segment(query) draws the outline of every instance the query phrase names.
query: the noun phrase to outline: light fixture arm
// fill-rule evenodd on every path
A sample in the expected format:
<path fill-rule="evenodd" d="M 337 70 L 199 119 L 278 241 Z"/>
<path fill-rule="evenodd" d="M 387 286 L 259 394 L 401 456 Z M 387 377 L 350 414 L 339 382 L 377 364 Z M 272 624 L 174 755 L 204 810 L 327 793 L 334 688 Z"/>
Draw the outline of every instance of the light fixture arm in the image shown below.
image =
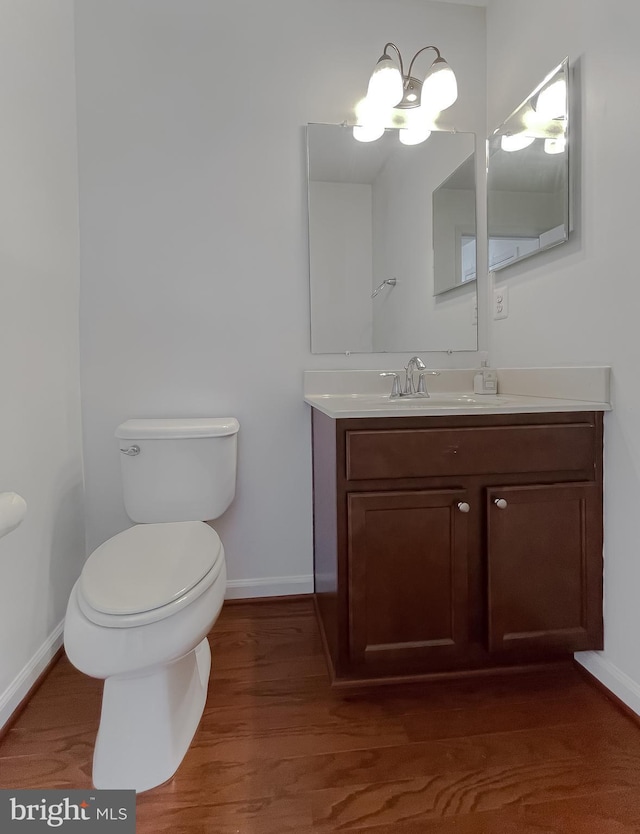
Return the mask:
<path fill-rule="evenodd" d="M 410 79 L 412 73 L 412 69 L 416 59 L 421 53 L 429 49 L 435 50 L 436 54 L 436 57 L 432 63 L 438 60 L 441 60 L 441 54 L 438 48 L 434 45 L 430 45 L 422 48 L 414 55 L 411 61 L 407 75 Z"/>
<path fill-rule="evenodd" d="M 387 54 L 387 49 L 390 47 L 394 49 L 397 55 L 398 60 L 400 65 L 400 72 L 404 82 L 405 75 L 404 74 L 404 69 L 402 57 L 399 48 L 392 42 L 387 42 L 384 47 L 382 58 L 386 57 L 389 58 L 391 57 Z"/>

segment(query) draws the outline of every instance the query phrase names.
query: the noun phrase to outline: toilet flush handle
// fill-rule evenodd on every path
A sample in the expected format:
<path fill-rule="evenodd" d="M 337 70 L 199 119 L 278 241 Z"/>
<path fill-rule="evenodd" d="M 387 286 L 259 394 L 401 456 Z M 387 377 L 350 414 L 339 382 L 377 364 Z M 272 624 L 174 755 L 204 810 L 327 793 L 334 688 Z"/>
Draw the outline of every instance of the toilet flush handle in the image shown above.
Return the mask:
<path fill-rule="evenodd" d="M 136 456 L 141 452 L 140 447 L 136 445 L 133 445 L 125 449 L 120 449 L 121 452 L 129 456 Z"/>

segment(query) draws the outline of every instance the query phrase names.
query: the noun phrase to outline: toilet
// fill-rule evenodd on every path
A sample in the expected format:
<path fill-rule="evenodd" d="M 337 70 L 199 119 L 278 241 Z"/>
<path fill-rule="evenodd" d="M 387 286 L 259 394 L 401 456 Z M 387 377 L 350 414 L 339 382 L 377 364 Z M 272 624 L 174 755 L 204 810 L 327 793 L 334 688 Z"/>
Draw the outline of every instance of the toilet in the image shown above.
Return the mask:
<path fill-rule="evenodd" d="M 225 552 L 217 532 L 204 521 L 220 517 L 235 496 L 238 421 L 234 418 L 194 418 L 190 419 L 131 419 L 117 427 L 125 509 L 135 525 L 104 542 L 90 555 L 70 595 L 64 629 L 64 646 L 70 662 L 81 672 L 104 681 L 101 717 L 94 751 L 93 782 L 97 789 L 134 789 L 139 793 L 167 781 L 177 770 L 191 742 L 205 706 L 211 659 L 207 636 L 222 607 L 226 586 Z"/>

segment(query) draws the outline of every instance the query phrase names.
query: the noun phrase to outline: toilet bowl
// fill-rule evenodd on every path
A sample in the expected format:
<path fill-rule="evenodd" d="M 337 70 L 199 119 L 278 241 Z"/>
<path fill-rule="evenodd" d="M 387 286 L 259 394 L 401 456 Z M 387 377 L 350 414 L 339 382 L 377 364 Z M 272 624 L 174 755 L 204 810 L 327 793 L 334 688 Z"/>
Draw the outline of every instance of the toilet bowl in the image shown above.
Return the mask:
<path fill-rule="evenodd" d="M 191 742 L 204 709 L 212 658 L 207 637 L 222 608 L 226 587 L 225 551 L 216 531 L 196 516 L 218 517 L 231 502 L 235 489 L 235 437 L 238 421 L 230 420 L 162 420 L 130 421 L 120 426 L 117 435 L 122 441 L 135 430 L 136 444 L 120 450 L 129 457 L 144 456 L 141 466 L 128 475 L 129 460 L 123 467 L 124 482 L 135 482 L 125 506 L 137 501 L 135 514 L 154 519 L 174 515 L 178 520 L 151 520 L 118 533 L 95 550 L 88 559 L 69 597 L 63 642 L 70 662 L 82 673 L 105 680 L 99 729 L 94 751 L 93 784 L 98 789 L 133 789 L 140 793 L 166 781 L 176 772 Z M 209 443 L 232 438 L 233 446 L 210 452 Z M 194 469 L 195 496 L 189 493 L 189 472 Z M 202 470 L 216 472 L 207 481 Z"/>
<path fill-rule="evenodd" d="M 226 584 L 224 549 L 216 532 L 203 522 L 178 522 L 136 526 L 118 534 L 96 550 L 89 558 L 69 600 L 65 630 L 65 649 L 72 664 L 87 675 L 105 679 L 100 726 L 94 752 L 93 781 L 96 789 L 132 788 L 142 792 L 169 779 L 176 771 L 190 744 L 204 708 L 210 665 L 210 651 L 206 637 L 222 607 Z"/>

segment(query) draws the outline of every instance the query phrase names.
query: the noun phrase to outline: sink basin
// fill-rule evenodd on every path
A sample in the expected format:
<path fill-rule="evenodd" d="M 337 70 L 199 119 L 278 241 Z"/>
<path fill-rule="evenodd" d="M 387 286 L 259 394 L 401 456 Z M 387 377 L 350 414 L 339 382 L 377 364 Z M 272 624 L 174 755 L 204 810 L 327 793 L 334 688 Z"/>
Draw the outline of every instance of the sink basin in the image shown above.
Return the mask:
<path fill-rule="evenodd" d="M 431 404 L 434 407 L 442 407 L 451 406 L 460 407 L 464 406 L 493 407 L 506 403 L 508 399 L 495 395 L 479 395 L 479 396 L 448 394 L 432 394 L 427 398 L 397 398 L 389 401 L 391 402 L 406 405 L 413 403 L 421 404 L 423 407 L 427 407 Z"/>
<path fill-rule="evenodd" d="M 488 407 L 494 408 L 509 402 L 506 398 L 494 395 L 473 395 L 453 393 L 435 393 L 427 397 L 406 397 L 392 398 L 388 395 L 378 394 L 324 395 L 323 399 L 338 400 L 351 403 L 354 408 L 383 408 L 414 409 L 445 408 Z"/>

